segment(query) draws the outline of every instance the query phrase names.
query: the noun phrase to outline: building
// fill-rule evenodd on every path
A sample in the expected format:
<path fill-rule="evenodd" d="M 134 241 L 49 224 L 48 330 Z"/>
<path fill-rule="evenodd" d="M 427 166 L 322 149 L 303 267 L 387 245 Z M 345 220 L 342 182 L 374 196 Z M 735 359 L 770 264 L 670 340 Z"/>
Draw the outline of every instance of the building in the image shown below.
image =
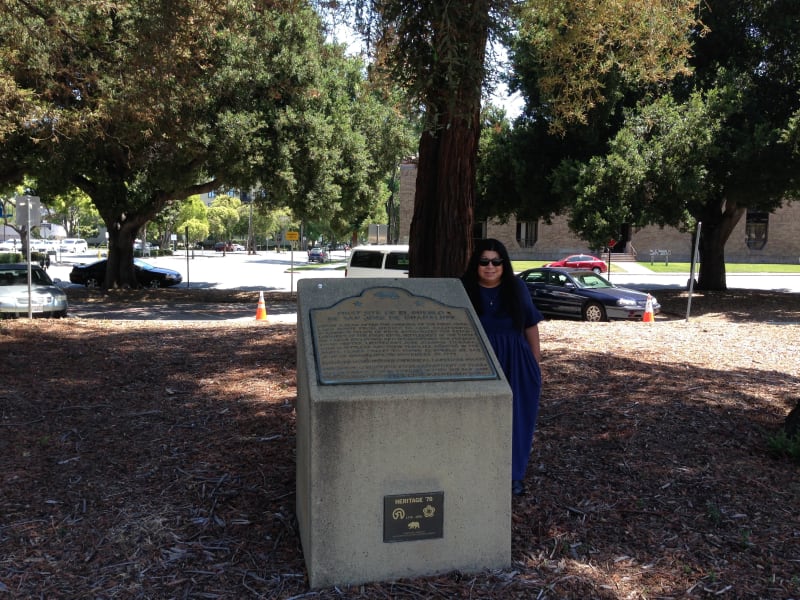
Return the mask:
<path fill-rule="evenodd" d="M 750 211 L 737 224 L 726 245 L 725 258 L 728 263 L 800 263 L 800 201 L 787 204 L 771 213 Z M 542 221 L 519 222 L 512 218 L 507 224 L 491 220 L 476 224 L 476 236 L 496 238 L 503 242 L 514 260 L 552 260 L 569 254 L 594 252 L 588 245 L 570 230 L 567 216 L 555 216 L 550 225 Z M 621 229 L 614 251 L 635 256 L 639 260 L 649 260 L 652 251 L 664 251 L 675 262 L 690 262 L 692 250 L 692 233 L 657 226 L 635 227 L 624 225 Z M 417 167 L 415 162 L 401 164 L 399 198 L 399 243 L 408 243 L 413 209 Z"/>

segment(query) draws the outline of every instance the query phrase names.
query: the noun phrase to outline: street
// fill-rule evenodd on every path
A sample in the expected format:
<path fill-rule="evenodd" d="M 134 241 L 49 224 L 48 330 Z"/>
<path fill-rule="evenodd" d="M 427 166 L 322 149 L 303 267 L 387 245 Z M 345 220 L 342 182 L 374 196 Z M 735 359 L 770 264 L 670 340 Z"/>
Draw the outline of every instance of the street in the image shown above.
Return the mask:
<path fill-rule="evenodd" d="M 296 290 L 298 280 L 304 278 L 330 278 L 343 277 L 347 254 L 343 251 L 331 252 L 331 263 L 316 264 L 312 268 L 296 269 L 308 265 L 306 251 L 285 252 L 263 251 L 255 255 L 249 255 L 244 252 L 229 252 L 224 255 L 220 252 L 195 250 L 189 252 L 189 258 L 182 250 L 172 257 L 147 257 L 143 259 L 151 264 L 176 270 L 183 275 L 182 287 L 276 291 Z M 635 289 L 651 290 L 687 288 L 689 273 L 656 274 L 640 263 L 616 263 L 615 266 L 627 272 L 612 271 L 609 278 L 614 284 Z M 756 289 L 799 293 L 800 289 L 800 274 L 727 274 L 728 289 Z M 65 282 L 69 282 L 69 272 L 74 264 L 92 262 L 98 259 L 96 252 L 76 255 L 65 254 L 61 256 L 61 262 L 50 266 L 49 272 L 52 278 L 58 278 Z"/>
<path fill-rule="evenodd" d="M 179 271 L 184 278 L 179 287 L 276 291 L 296 290 L 298 279 L 310 277 L 344 277 L 345 251 L 335 251 L 331 253 L 331 262 L 320 265 L 316 263 L 310 269 L 291 270 L 308 266 L 306 251 L 285 252 L 263 251 L 251 256 L 244 252 L 228 252 L 224 254 L 210 250 L 190 250 L 189 257 L 182 251 L 171 257 L 146 257 L 142 259 L 150 264 Z M 69 272 L 75 264 L 85 264 L 98 260 L 97 252 L 77 255 L 62 254 L 60 263 L 52 265 L 48 271 L 51 277 L 60 279 L 64 282 L 69 282 Z"/>

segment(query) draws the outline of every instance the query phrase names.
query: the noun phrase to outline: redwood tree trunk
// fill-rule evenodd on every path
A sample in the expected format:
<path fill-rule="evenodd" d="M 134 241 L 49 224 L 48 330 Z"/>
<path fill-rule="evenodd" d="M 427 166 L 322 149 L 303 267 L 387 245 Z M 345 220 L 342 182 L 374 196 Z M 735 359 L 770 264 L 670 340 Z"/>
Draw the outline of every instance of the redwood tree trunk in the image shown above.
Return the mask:
<path fill-rule="evenodd" d="M 462 123 L 437 137 L 427 132 L 423 134 L 420 142 L 414 213 L 410 233 L 410 277 L 458 277 L 462 275 L 471 250 L 471 238 L 473 219 L 477 126 L 468 126 Z"/>
<path fill-rule="evenodd" d="M 431 66 L 426 105 L 426 129 L 420 140 L 414 211 L 410 231 L 410 277 L 460 277 L 463 273 L 471 250 L 477 152 L 480 128 L 481 88 L 484 70 L 485 51 L 489 27 L 489 1 L 478 0 L 474 2 L 454 2 L 442 4 L 437 21 L 430 24 L 433 34 L 433 48 L 451 49 L 450 53 L 442 51 L 437 62 Z"/>

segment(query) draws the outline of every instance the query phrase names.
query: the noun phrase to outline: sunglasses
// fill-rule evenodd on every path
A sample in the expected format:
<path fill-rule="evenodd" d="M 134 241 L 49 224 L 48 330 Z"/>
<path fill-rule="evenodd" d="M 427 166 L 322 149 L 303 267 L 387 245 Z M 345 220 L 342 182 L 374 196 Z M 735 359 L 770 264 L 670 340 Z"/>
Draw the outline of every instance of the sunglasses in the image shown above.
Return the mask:
<path fill-rule="evenodd" d="M 491 263 L 493 266 L 498 267 L 503 265 L 504 261 L 500 258 L 491 259 L 485 258 L 480 258 L 477 263 L 481 266 L 487 266 Z"/>

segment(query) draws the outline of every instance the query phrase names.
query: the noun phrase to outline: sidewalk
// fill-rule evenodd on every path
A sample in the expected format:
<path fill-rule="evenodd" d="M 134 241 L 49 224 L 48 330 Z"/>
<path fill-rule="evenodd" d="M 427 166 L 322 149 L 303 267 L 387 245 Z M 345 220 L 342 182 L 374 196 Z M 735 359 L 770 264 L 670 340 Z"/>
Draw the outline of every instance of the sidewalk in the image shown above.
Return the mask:
<path fill-rule="evenodd" d="M 645 266 L 638 262 L 626 262 L 628 261 L 614 262 L 612 258 L 611 267 L 612 265 L 612 276 L 614 267 L 624 270 L 626 273 L 639 274 L 651 274 L 654 272 Z"/>

